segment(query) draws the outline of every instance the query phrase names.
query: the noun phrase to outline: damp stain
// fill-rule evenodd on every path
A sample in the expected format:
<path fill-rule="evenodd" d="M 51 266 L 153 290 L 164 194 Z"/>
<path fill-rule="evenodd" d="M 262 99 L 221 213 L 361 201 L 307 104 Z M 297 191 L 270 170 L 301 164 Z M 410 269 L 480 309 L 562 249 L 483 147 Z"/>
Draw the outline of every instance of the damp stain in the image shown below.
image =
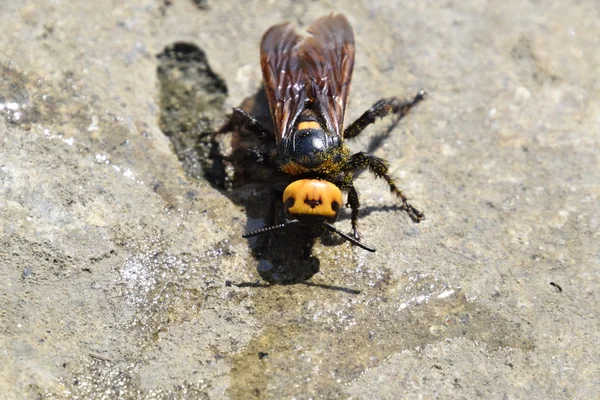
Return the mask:
<path fill-rule="evenodd" d="M 201 379 L 197 382 L 183 381 L 179 384 L 169 388 L 151 389 L 142 389 L 139 377 L 139 367 L 135 364 L 126 364 L 115 366 L 111 360 L 91 359 L 78 365 L 72 372 L 69 378 L 61 378 L 55 390 L 51 391 L 44 391 L 35 385 L 30 386 L 30 393 L 37 394 L 37 398 L 50 399 L 102 399 L 141 398 L 149 400 L 154 399 L 210 399 L 208 391 L 211 387 L 210 383 Z"/>
<path fill-rule="evenodd" d="M 81 89 L 84 83 L 81 77 L 71 71 L 65 70 L 59 80 L 52 81 L 33 72 L 20 70 L 13 64 L 9 63 L 0 66 L 0 114 L 7 122 L 24 130 L 42 133 L 47 139 L 59 139 L 72 146 L 77 139 L 78 134 L 84 132 L 88 133 L 98 130 L 110 119 L 108 115 L 100 119 L 92 113 L 96 106 L 95 101 L 84 94 Z"/>
<path fill-rule="evenodd" d="M 157 76 L 159 84 L 159 103 L 160 109 L 159 126 L 163 133 L 169 138 L 186 174 L 193 179 L 203 179 L 207 174 L 222 185 L 225 178 L 222 165 L 214 165 L 210 155 L 212 148 L 212 136 L 219 121 L 224 121 L 224 104 L 228 93 L 225 81 L 212 70 L 204 51 L 192 43 L 177 42 L 165 47 L 158 57 Z"/>
<path fill-rule="evenodd" d="M 224 285 L 217 259 L 228 252 L 228 242 L 223 242 L 201 254 L 177 253 L 172 252 L 173 241 L 157 230 L 138 240 L 130 240 L 113 231 L 115 238 L 122 248 L 124 258 L 118 269 L 117 296 L 122 306 L 118 320 L 118 331 L 124 335 L 122 340 L 129 343 L 129 347 L 121 345 L 110 350 L 111 354 L 89 353 L 73 365 L 64 365 L 65 372 L 51 391 L 44 391 L 33 386 L 30 392 L 44 398 L 52 399 L 75 398 L 142 398 L 146 399 L 187 398 L 208 399 L 212 386 L 209 379 L 205 379 L 199 374 L 195 380 L 178 379 L 176 384 L 162 386 L 152 389 L 153 383 L 144 382 L 144 376 L 148 376 L 146 369 L 160 351 L 155 350 L 168 345 L 160 340 L 171 330 L 186 323 L 193 323 L 198 320 L 200 311 L 209 303 L 213 305 Z M 213 349 L 215 359 L 221 350 Z"/>
<path fill-rule="evenodd" d="M 60 79 L 53 81 L 42 77 L 30 71 L 21 71 L 14 64 L 0 65 L 0 117 L 13 126 L 36 135 L 49 143 L 58 144 L 59 151 L 76 151 L 84 157 L 90 155 L 96 164 L 105 166 L 125 179 L 143 185 L 144 181 L 140 176 L 147 176 L 144 171 L 135 171 L 131 159 L 145 156 L 147 150 L 145 144 L 139 142 L 131 143 L 131 126 L 125 126 L 123 117 L 104 110 L 100 111 L 95 98 L 84 93 L 85 79 L 70 71 L 64 71 Z M 135 122 L 135 128 L 143 135 L 147 135 L 147 126 L 142 122 Z M 42 141 L 41 145 L 44 152 L 49 150 Z"/>
<path fill-rule="evenodd" d="M 57 115 L 61 105 L 56 99 L 57 90 L 40 77 L 32 73 L 26 73 L 19 70 L 10 64 L 5 65 L 0 65 L 0 75 L 2 78 L 0 81 L 0 116 L 4 118 L 10 124 L 19 126 L 24 129 L 31 129 L 34 125 L 43 122 L 41 121 L 53 122 Z M 68 79 L 66 75 L 64 79 Z"/>
<path fill-rule="evenodd" d="M 257 289 L 257 313 L 266 323 L 262 333 L 250 342 L 244 351 L 232 357 L 231 384 L 228 394 L 232 398 L 292 397 L 300 393 L 304 396 L 329 398 L 343 396 L 345 386 L 392 356 L 406 350 L 418 351 L 428 345 L 464 338 L 483 346 L 490 352 L 508 348 L 530 351 L 535 347 L 533 341 L 518 324 L 490 309 L 478 301 L 470 300 L 460 288 L 448 285 L 432 277 L 413 273 L 394 280 L 384 273 L 378 283 L 373 281 L 358 294 L 340 290 L 325 290 L 321 287 L 308 285 L 284 286 Z"/>
<path fill-rule="evenodd" d="M 193 180 L 207 181 L 220 190 L 226 189 L 228 197 L 236 204 L 244 204 L 244 191 L 230 191 L 244 186 L 260 183 L 264 186 L 277 181 L 285 181 L 285 175 L 258 163 L 249 149 L 257 148 L 264 151 L 265 143 L 250 132 L 231 126 L 227 118 L 228 111 L 224 107 L 228 92 L 225 82 L 210 66 L 206 55 L 202 49 L 192 43 L 176 42 L 165 47 L 158 56 L 157 77 L 159 84 L 158 102 L 160 107 L 159 126 L 162 131 L 169 139 L 186 175 Z M 245 99 L 239 107 L 254 116 L 267 128 L 272 128 L 271 116 L 265 92 L 262 88 L 255 94 Z"/>
<path fill-rule="evenodd" d="M 229 250 L 228 241 L 217 244 L 215 248 L 208 250 L 203 254 L 175 253 L 171 250 L 173 241 L 160 232 L 155 232 L 139 240 L 131 240 L 124 244 L 125 259 L 119 271 L 119 284 L 124 307 L 129 311 L 124 314 L 130 316 L 123 328 L 137 335 L 137 345 L 141 348 L 155 344 L 160 334 L 175 326 L 195 320 L 207 301 L 211 301 L 212 297 L 223 285 L 222 271 L 219 267 L 218 259 Z"/>
<path fill-rule="evenodd" d="M 125 251 L 129 254 L 120 272 L 120 280 L 125 304 L 133 310 L 133 316 L 130 322 L 130 329 L 134 331 L 143 346 L 144 342 L 156 340 L 161 332 L 173 325 L 194 318 L 202 305 L 203 297 L 201 291 L 190 283 L 194 271 L 193 265 L 199 262 L 198 258 L 190 255 L 173 254 L 168 251 L 170 242 L 159 235 L 142 240 L 134 242 L 125 246 Z"/>

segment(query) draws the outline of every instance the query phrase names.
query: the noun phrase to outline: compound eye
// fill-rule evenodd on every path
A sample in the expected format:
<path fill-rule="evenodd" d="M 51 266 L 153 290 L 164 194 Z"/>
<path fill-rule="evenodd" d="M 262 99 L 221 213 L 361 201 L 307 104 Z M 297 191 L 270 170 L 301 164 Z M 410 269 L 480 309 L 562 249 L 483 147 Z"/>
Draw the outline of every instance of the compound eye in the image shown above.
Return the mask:
<path fill-rule="evenodd" d="M 294 206 L 295 200 L 293 197 L 291 197 L 287 199 L 284 204 L 284 213 L 286 217 L 286 218 L 291 219 L 292 217 L 292 215 L 289 210 Z"/>
<path fill-rule="evenodd" d="M 338 220 L 340 213 L 340 204 L 336 201 L 332 201 L 331 206 L 332 210 L 336 213 L 335 214 L 331 219 L 331 222 L 335 222 Z"/>

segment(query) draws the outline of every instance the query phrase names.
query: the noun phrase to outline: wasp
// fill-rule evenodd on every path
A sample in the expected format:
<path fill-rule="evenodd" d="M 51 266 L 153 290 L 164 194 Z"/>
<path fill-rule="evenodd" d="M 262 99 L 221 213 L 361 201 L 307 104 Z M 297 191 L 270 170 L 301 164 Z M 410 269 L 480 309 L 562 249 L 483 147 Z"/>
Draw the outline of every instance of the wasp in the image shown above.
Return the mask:
<path fill-rule="evenodd" d="M 344 120 L 355 57 L 355 49 L 353 29 L 343 14 L 331 14 L 318 19 L 306 29 L 311 36 L 301 36 L 289 22 L 270 27 L 261 39 L 260 60 L 266 94 L 275 131 L 267 130 L 256 118 L 239 108 L 234 108 L 227 126 L 247 129 L 267 145 L 268 151 L 255 150 L 255 160 L 283 172 L 289 177 L 288 185 L 277 200 L 272 202 L 263 228 L 243 234 L 244 239 L 294 227 L 305 238 L 304 255 L 308 258 L 314 241 L 326 231 L 333 232 L 351 243 L 371 252 L 376 250 L 361 242 L 358 230 L 358 219 L 360 204 L 358 193 L 353 183 L 354 175 L 367 169 L 377 177 L 385 179 L 391 191 L 401 202 L 401 207 L 415 223 L 425 218 L 423 213 L 411 205 L 389 174 L 388 163 L 382 159 L 364 152 L 351 154 L 343 140 L 354 138 L 377 119 L 393 113 L 400 119 L 427 95 L 424 90 L 419 91 L 411 101 L 403 102 L 395 98 L 381 99 L 355 121 L 344 129 Z M 337 229 L 333 224 L 339 218 L 342 205 L 351 207 L 351 233 L 347 234 Z M 284 219 L 277 221 L 276 203 L 282 204 Z M 343 192 L 347 193 L 347 202 L 343 201 Z"/>

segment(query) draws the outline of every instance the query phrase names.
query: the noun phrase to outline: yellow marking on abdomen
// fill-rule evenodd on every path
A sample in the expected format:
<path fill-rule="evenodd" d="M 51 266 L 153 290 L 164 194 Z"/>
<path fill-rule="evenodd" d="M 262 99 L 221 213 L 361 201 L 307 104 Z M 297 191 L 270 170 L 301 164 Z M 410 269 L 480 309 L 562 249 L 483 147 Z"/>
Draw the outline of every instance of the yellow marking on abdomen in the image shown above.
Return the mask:
<path fill-rule="evenodd" d="M 297 127 L 298 130 L 317 129 L 321 129 L 321 127 L 319 123 L 315 121 L 303 121 L 305 122 L 300 122 Z"/>

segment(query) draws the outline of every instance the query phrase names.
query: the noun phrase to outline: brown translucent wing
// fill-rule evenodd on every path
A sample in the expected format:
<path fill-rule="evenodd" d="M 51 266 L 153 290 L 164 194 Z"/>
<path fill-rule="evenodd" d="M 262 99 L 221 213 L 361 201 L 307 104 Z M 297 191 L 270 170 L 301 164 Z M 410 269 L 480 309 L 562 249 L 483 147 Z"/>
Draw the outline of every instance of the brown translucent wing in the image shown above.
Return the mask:
<path fill-rule="evenodd" d="M 292 131 L 294 123 L 303 108 L 306 97 L 305 80 L 297 44 L 303 39 L 295 31 L 292 25 L 288 23 L 272 26 L 264 35 L 261 44 L 261 64 L 266 92 L 276 132 L 275 136 L 278 143 Z"/>
<path fill-rule="evenodd" d="M 344 117 L 349 91 L 354 62 L 355 51 L 353 30 L 345 16 L 340 14 L 330 14 L 315 21 L 307 30 L 312 35 L 304 40 L 300 45 L 299 51 L 305 75 L 306 83 L 309 87 L 307 91 L 309 98 L 315 102 L 320 108 L 321 113 L 325 118 L 329 132 L 342 136 Z"/>

